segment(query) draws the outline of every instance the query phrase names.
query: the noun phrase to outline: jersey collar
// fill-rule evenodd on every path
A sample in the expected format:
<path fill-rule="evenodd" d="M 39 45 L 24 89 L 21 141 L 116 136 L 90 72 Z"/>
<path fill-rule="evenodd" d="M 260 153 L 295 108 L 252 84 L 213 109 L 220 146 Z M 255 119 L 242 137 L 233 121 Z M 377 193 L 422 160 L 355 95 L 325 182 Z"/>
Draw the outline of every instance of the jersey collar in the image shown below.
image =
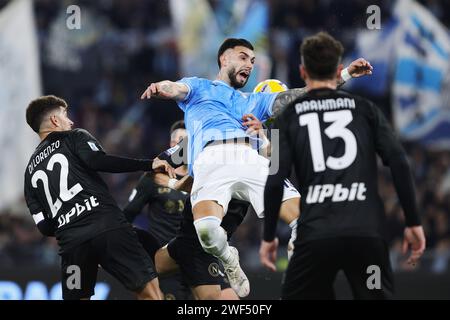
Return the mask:
<path fill-rule="evenodd" d="M 217 80 L 217 79 L 212 82 L 217 85 L 221 84 L 219 85 L 224 85 L 232 89 L 235 89 L 228 84 L 221 80 Z"/>

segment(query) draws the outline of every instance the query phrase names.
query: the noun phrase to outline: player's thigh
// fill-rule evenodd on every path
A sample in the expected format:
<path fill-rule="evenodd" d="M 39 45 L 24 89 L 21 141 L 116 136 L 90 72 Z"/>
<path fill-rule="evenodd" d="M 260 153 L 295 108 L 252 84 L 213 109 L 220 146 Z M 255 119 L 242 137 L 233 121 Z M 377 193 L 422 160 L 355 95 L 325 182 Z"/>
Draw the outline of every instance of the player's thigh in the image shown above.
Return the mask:
<path fill-rule="evenodd" d="M 222 164 L 217 158 L 222 158 L 224 150 L 220 150 L 220 145 L 213 148 L 207 148 L 200 154 L 193 167 L 195 177 L 192 188 L 190 198 L 194 215 L 200 218 L 210 215 L 214 215 L 222 218 L 223 214 L 227 210 L 228 204 L 231 198 L 231 186 L 236 180 L 228 165 Z"/>
<path fill-rule="evenodd" d="M 157 278 L 153 278 L 153 279 L 147 282 L 142 289 L 136 291 L 138 301 L 139 300 L 163 300 L 164 298 L 163 294 L 160 289 L 159 283 L 159 279 Z"/>
<path fill-rule="evenodd" d="M 288 224 L 297 219 L 300 215 L 300 201 L 301 197 L 299 192 L 288 179 L 285 179 L 283 185 L 283 193 L 282 204 L 280 208 L 280 219 L 281 219 Z"/>
<path fill-rule="evenodd" d="M 109 231 L 102 234 L 95 238 L 96 251 L 100 258 L 99 260 L 101 265 L 104 269 L 118 280 L 129 290 L 135 292 L 140 292 L 149 282 L 157 277 L 153 263 L 150 257 L 138 240 L 137 236 L 130 225 L 125 227 Z"/>
<path fill-rule="evenodd" d="M 253 160 L 257 163 L 253 166 L 246 168 L 247 174 L 244 176 L 242 176 L 237 186 L 243 185 L 244 187 L 242 191 L 248 194 L 248 199 L 242 199 L 249 201 L 254 209 L 258 217 L 262 218 L 264 214 L 264 192 L 265 186 L 267 179 L 269 173 L 268 160 L 258 155 L 257 155 L 255 160 Z"/>
<path fill-rule="evenodd" d="M 137 236 L 139 241 L 145 250 L 149 255 L 151 259 L 155 262 L 155 255 L 156 253 L 162 246 L 159 242 L 153 235 L 146 231 L 135 227 L 133 227 L 133 231 L 135 232 Z"/>
<path fill-rule="evenodd" d="M 193 287 L 192 288 L 192 292 L 196 300 L 219 300 L 221 297 L 221 290 L 220 285 L 201 285 Z"/>
<path fill-rule="evenodd" d="M 180 271 L 169 275 L 161 275 L 159 278 L 159 285 L 162 292 L 165 300 L 192 300 L 193 298 L 191 290 L 185 281 L 183 276 Z"/>
<path fill-rule="evenodd" d="M 223 168 L 218 167 L 216 171 L 200 174 L 195 176 L 194 183 L 191 193 L 190 200 L 191 202 L 193 215 L 195 220 L 208 216 L 215 216 L 221 219 L 227 210 L 229 201 L 231 200 L 232 190 L 233 183 L 237 180 L 229 176 Z"/>
<path fill-rule="evenodd" d="M 332 241 L 314 240 L 315 241 L 301 242 L 295 247 L 294 254 L 289 263 L 282 286 L 282 299 L 286 300 L 311 299 L 318 299 L 322 300 L 329 299 L 335 299 L 334 287 L 334 283 L 339 267 L 339 258 L 332 245 Z"/>
<path fill-rule="evenodd" d="M 204 251 L 197 239 L 183 238 L 177 238 L 168 243 L 168 250 L 169 254 L 176 262 L 179 266 L 182 274 L 187 285 L 191 288 L 206 285 L 212 285 L 220 287 L 226 276 L 218 259 Z"/>
<path fill-rule="evenodd" d="M 98 261 L 95 253 L 91 245 L 90 241 L 87 241 L 82 244 L 62 254 L 61 260 L 62 282 L 62 291 L 64 300 L 73 300 L 88 299 L 93 295 L 96 282 L 98 267 Z"/>
<path fill-rule="evenodd" d="M 280 219 L 286 223 L 289 224 L 296 219 L 298 219 L 300 214 L 300 199 L 301 198 L 297 197 L 295 198 L 291 198 L 283 202 L 282 203 L 280 209 Z"/>
<path fill-rule="evenodd" d="M 157 273 L 162 275 L 167 274 L 171 274 L 176 272 L 180 269 L 176 262 L 170 255 L 168 251 L 168 245 L 166 245 L 158 250 L 155 255 L 155 264 Z"/>
<path fill-rule="evenodd" d="M 344 272 L 348 280 L 355 299 L 388 299 L 392 298 L 394 288 L 393 275 L 390 263 L 388 246 L 383 239 L 367 237 L 353 237 L 344 239 L 348 250 L 344 259 L 345 263 L 343 267 Z"/>
<path fill-rule="evenodd" d="M 220 300 L 240 300 L 239 296 L 236 293 L 231 287 L 226 288 L 222 288 L 221 286 L 221 293 Z"/>
<path fill-rule="evenodd" d="M 222 219 L 224 214 L 224 207 L 214 200 L 205 200 L 197 203 L 193 207 L 193 213 L 194 221 L 208 216 L 214 216 L 220 219 Z"/>

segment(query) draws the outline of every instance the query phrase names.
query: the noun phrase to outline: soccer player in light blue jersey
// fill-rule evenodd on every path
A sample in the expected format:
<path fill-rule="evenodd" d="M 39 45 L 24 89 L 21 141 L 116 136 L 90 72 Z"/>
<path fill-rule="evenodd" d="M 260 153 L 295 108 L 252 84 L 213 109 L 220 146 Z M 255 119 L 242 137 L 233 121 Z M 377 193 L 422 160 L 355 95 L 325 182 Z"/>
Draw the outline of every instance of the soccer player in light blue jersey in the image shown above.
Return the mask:
<path fill-rule="evenodd" d="M 255 58 L 253 45 L 248 40 L 231 38 L 224 41 L 218 52 L 219 72 L 215 80 L 194 77 L 184 78 L 177 82 L 163 81 L 151 84 L 142 95 L 142 99 L 154 97 L 175 100 L 180 108 L 185 112 L 185 123 L 188 133 L 189 149 L 188 153 L 189 171 L 194 180 L 191 195 L 195 227 L 201 244 L 205 251 L 219 258 L 223 263 L 232 287 L 241 298 L 247 296 L 250 291 L 249 281 L 239 265 L 238 251 L 228 245 L 225 232 L 220 225 L 231 198 L 243 199 L 250 202 L 258 215 L 262 217 L 264 210 L 263 201 L 264 187 L 269 171 L 269 161 L 252 148 L 251 138 L 242 123 L 242 117 L 246 114 L 253 114 L 262 121 L 278 114 L 284 106 L 305 93 L 304 88 L 291 89 L 280 93 L 244 93 L 238 90 L 245 86 L 253 69 Z M 342 72 L 343 80 L 372 73 L 372 66 L 365 60 L 361 58 L 354 61 Z"/>

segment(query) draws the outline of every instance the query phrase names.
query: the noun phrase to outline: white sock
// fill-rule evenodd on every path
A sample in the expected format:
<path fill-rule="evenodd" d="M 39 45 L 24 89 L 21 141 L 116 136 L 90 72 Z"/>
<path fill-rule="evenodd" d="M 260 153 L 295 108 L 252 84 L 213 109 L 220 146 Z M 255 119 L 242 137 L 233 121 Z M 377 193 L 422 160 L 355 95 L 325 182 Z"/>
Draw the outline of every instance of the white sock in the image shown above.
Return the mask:
<path fill-rule="evenodd" d="M 223 263 L 228 263 L 231 257 L 231 251 L 227 241 L 227 236 L 225 231 L 220 225 L 222 220 L 214 216 L 208 216 L 194 221 L 194 225 L 200 242 L 203 248 L 207 253 L 211 254 L 220 259 Z"/>

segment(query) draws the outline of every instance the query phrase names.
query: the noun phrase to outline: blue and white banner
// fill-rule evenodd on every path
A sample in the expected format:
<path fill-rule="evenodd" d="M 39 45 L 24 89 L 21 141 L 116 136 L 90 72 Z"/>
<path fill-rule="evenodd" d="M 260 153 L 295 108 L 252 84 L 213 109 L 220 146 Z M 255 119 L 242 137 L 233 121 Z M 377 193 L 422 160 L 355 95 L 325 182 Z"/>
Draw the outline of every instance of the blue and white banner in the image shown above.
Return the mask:
<path fill-rule="evenodd" d="M 449 31 L 424 7 L 412 0 L 398 0 L 394 14 L 399 22 L 397 38 L 395 48 L 396 52 L 395 67 L 393 75 L 392 92 L 392 105 L 395 125 L 402 138 L 409 140 L 414 140 L 433 148 L 450 149 L 450 101 L 449 97 L 450 85 L 450 40 Z"/>
<path fill-rule="evenodd" d="M 214 5 L 208 0 L 169 0 L 173 23 L 177 38 L 178 46 L 181 58 L 181 70 L 182 76 L 195 76 L 214 79 L 218 72 L 217 59 L 217 52 L 222 42 L 229 37 L 244 38 L 250 41 L 255 48 L 256 60 L 254 70 L 246 86 L 242 91 L 252 91 L 257 83 L 269 77 L 271 68 L 271 64 L 267 54 L 269 17 L 268 4 L 266 0 L 223 0 L 215 1 Z"/>
<path fill-rule="evenodd" d="M 28 127 L 25 117 L 25 109 L 31 100 L 41 95 L 41 83 L 39 67 L 39 54 L 32 5 L 32 0 L 19 0 L 11 2 L 0 11 L 0 126 L 1 130 L 0 137 L 0 147 L 2 154 L 0 161 L 0 210 L 15 204 L 23 198 L 23 178 L 27 162 L 39 141 L 37 135 Z"/>
<path fill-rule="evenodd" d="M 414 0 L 397 0 L 390 19 L 384 22 L 380 30 L 363 30 L 358 32 L 355 42 L 355 49 L 347 58 L 347 63 L 359 57 L 363 57 L 370 61 L 374 68 L 374 74 L 370 77 L 365 77 L 352 81 L 348 85 L 349 89 L 357 90 L 372 96 L 385 96 L 391 92 L 392 111 L 394 124 L 402 139 L 420 142 L 429 148 L 444 149 L 450 149 L 450 34 L 448 29 L 443 26 L 433 14 Z"/>
<path fill-rule="evenodd" d="M 395 58 L 395 52 L 397 36 L 399 31 L 399 22 L 394 16 L 383 24 L 383 28 L 379 30 L 363 30 L 358 32 L 355 41 L 355 49 L 350 55 L 346 57 L 346 65 L 358 58 L 363 57 L 370 62 L 374 69 L 374 73 L 369 77 L 363 77 L 348 83 L 348 87 L 353 90 L 361 91 L 372 96 L 383 96 L 389 91 L 390 81 Z"/>

